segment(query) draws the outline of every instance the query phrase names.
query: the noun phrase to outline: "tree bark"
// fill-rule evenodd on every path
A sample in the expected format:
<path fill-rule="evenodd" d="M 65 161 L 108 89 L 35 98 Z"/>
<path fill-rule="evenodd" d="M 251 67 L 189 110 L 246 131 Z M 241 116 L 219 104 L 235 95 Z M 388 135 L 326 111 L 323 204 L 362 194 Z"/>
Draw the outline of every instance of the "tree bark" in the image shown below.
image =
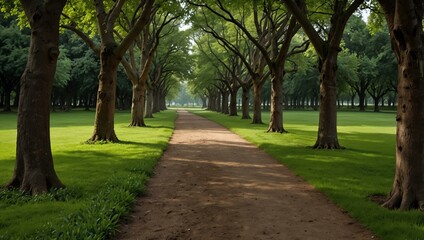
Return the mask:
<path fill-rule="evenodd" d="M 18 188 L 32 194 L 39 194 L 48 192 L 50 189 L 64 187 L 56 174 L 54 168 L 50 142 L 49 120 L 52 85 L 56 68 L 59 51 L 59 22 L 61 13 L 66 3 L 66 0 L 34 1 L 28 1 L 21 0 L 26 15 L 29 21 L 31 29 L 31 40 L 27 66 L 21 78 L 20 99 L 18 109 L 17 138 L 16 158 L 14 174 L 11 180 L 6 186 L 10 188 Z"/>
<path fill-rule="evenodd" d="M 229 112 L 229 116 L 237 116 L 237 97 L 238 87 L 236 88 L 232 87 L 231 89 L 230 96 L 230 103 Z"/>
<path fill-rule="evenodd" d="M 129 126 L 134 127 L 146 127 L 146 125 L 144 121 L 144 112 L 143 114 L 144 108 L 145 97 L 146 87 L 142 85 L 144 84 L 142 83 L 138 83 L 140 84 L 133 84 L 132 89 L 132 96 L 131 117 L 131 122 Z"/>
<path fill-rule="evenodd" d="M 153 103 L 152 108 L 153 108 L 152 111 L 153 113 L 157 113 L 160 112 L 161 109 L 160 104 L 160 92 L 161 91 L 153 89 L 155 90 L 152 91 L 152 105 Z"/>
<path fill-rule="evenodd" d="M 251 119 L 249 112 L 249 101 L 250 95 L 249 93 L 250 89 L 246 87 L 242 87 L 242 119 Z"/>
<path fill-rule="evenodd" d="M 336 81 L 337 59 L 337 51 L 338 50 L 334 49 L 328 52 L 327 56 L 320 64 L 320 91 L 319 122 L 318 135 L 317 140 L 313 148 L 318 149 L 337 149 L 341 148 L 338 141 L 337 132 L 337 122 L 336 91 Z"/>
<path fill-rule="evenodd" d="M 222 94 L 222 104 L 221 102 L 222 107 L 221 108 L 221 112 L 225 114 L 229 114 L 229 110 L 228 101 L 229 94 L 228 91 L 224 91 Z"/>
<path fill-rule="evenodd" d="M 162 93 L 159 96 L 160 109 L 161 111 L 163 110 L 167 110 L 166 99 L 166 94 Z"/>
<path fill-rule="evenodd" d="M 262 85 L 259 80 L 258 81 L 254 81 L 253 85 L 254 89 L 253 90 L 254 94 L 253 113 L 252 123 L 255 124 L 263 124 L 261 116 L 261 97 Z"/>
<path fill-rule="evenodd" d="M 147 91 L 147 95 L 145 107 L 145 118 L 153 118 L 153 103 L 154 101 L 153 90 L 151 86 Z"/>
<path fill-rule="evenodd" d="M 396 171 L 392 190 L 383 206 L 392 209 L 407 210 L 413 208 L 418 208 L 423 211 L 424 207 L 424 125 L 422 124 L 424 121 L 424 104 L 422 97 L 424 94 L 424 80 L 422 76 L 424 75 L 424 36 L 422 23 L 422 19 L 424 11 L 422 2 L 418 1 L 408 0 L 403 1 L 397 0 L 378 0 L 382 6 L 389 30 L 393 49 L 398 61 L 398 83 L 397 87 L 398 101 L 397 114 L 396 119 L 397 123 L 396 140 Z"/>

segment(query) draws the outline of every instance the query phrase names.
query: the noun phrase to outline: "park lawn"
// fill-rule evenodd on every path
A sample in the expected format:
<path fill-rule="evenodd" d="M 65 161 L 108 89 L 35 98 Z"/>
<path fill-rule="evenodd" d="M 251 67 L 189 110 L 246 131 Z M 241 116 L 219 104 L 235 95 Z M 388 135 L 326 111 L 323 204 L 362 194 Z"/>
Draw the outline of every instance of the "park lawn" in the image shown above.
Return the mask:
<path fill-rule="evenodd" d="M 410 239 L 424 239 L 424 214 L 416 210 L 403 212 L 387 210 L 370 200 L 368 196 L 372 194 L 386 194 L 391 190 L 395 169 L 395 113 L 351 112 L 338 112 L 338 132 L 339 142 L 347 149 L 341 150 L 315 150 L 309 147 L 314 144 L 317 136 L 318 112 L 310 111 L 284 111 L 284 126 L 289 134 L 266 133 L 269 120 L 269 111 L 262 114 L 263 125 L 253 125 L 250 120 L 242 120 L 238 117 L 230 117 L 223 114 L 201 110 L 189 110 L 195 113 L 217 122 L 255 144 L 292 170 L 296 174 L 300 176 L 321 191 L 335 203 L 373 232 L 381 239 L 389 240 Z M 312 202 L 306 207 L 313 207 L 314 203 Z"/>
<path fill-rule="evenodd" d="M 85 143 L 93 130 L 94 112 L 77 111 L 59 112 L 51 114 L 51 140 L 53 157 L 56 171 L 59 177 L 67 187 L 50 195 L 32 198 L 15 191 L 0 190 L 0 239 L 55 238 L 59 237 L 67 239 L 82 239 L 90 236 L 94 239 L 102 239 L 112 234 L 120 217 L 128 212 L 130 205 L 137 195 L 142 193 L 144 184 L 153 172 L 153 167 L 166 148 L 170 137 L 173 131 L 176 114 L 176 110 L 169 110 L 155 115 L 154 119 L 146 119 L 147 128 L 129 128 L 130 115 L 128 111 L 115 113 L 115 131 L 121 143 L 103 143 L 89 144 Z M 16 114 L 1 113 L 0 118 L 0 184 L 4 185 L 12 177 L 14 165 L 16 142 Z"/>

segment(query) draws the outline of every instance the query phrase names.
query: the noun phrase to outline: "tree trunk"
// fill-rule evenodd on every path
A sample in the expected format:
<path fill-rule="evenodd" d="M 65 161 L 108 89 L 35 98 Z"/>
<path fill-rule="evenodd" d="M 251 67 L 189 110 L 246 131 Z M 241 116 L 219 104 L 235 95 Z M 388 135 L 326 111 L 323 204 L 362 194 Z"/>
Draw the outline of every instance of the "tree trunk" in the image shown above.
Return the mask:
<path fill-rule="evenodd" d="M 157 113 L 160 112 L 160 91 L 158 90 L 153 89 L 152 94 L 152 101 L 153 107 L 152 111 L 153 113 Z"/>
<path fill-rule="evenodd" d="M 359 100 L 359 111 L 364 112 L 365 110 L 365 100 L 366 96 L 365 92 L 360 91 L 358 94 Z"/>
<path fill-rule="evenodd" d="M 38 1 L 21 1 L 30 24 L 31 30 L 31 40 L 28 60 L 26 68 L 21 78 L 20 99 L 18 109 L 17 140 L 16 157 L 15 168 L 13 176 L 7 187 L 12 188 L 18 188 L 32 194 L 39 194 L 47 192 L 51 189 L 64 187 L 55 172 L 51 150 L 49 126 L 50 103 L 52 84 L 54 78 L 59 50 L 59 23 L 60 15 L 67 0 L 43 1 Z"/>
<path fill-rule="evenodd" d="M 283 79 L 282 81 L 283 75 L 282 71 L 284 68 L 284 66 L 279 66 L 272 70 L 271 85 L 271 99 L 270 120 L 269 127 L 267 132 L 274 132 L 283 133 L 287 132 L 283 126 L 283 95 L 282 97 L 283 89 Z"/>
<path fill-rule="evenodd" d="M 337 120 L 336 97 L 336 81 L 337 59 L 337 50 L 330 50 L 327 55 L 326 59 L 319 63 L 322 64 L 320 68 L 320 89 L 319 124 L 318 135 L 317 140 L 313 148 L 318 149 L 340 149 L 341 147 L 339 144 L 337 134 Z"/>
<path fill-rule="evenodd" d="M 237 116 L 237 95 L 238 89 L 232 88 L 231 90 L 230 97 L 230 101 L 229 116 Z"/>
<path fill-rule="evenodd" d="M 388 208 L 404 210 L 414 208 L 418 208 L 423 211 L 424 207 L 424 137 L 424 114 L 424 104 L 422 97 L 424 94 L 424 80 L 422 76 L 424 75 L 424 36 L 422 22 L 423 11 L 422 2 L 418 1 L 408 0 L 403 1 L 397 0 L 378 0 L 383 8 L 388 25 L 393 48 L 398 60 L 398 84 L 397 88 L 398 100 L 397 114 L 396 119 L 397 123 L 396 140 L 396 172 L 392 190 L 389 195 L 388 200 L 382 205 Z"/>
<path fill-rule="evenodd" d="M 243 87 L 242 90 L 242 119 L 251 119 L 249 112 L 249 93 L 250 89 L 249 88 Z"/>
<path fill-rule="evenodd" d="M 202 102 L 202 108 L 205 108 L 203 109 L 207 108 L 207 98 L 205 97 L 200 97 Z"/>
<path fill-rule="evenodd" d="M 253 112 L 253 116 L 252 123 L 255 124 L 263 124 L 261 117 L 261 98 L 262 84 L 258 83 L 254 83 L 253 85 L 254 89 L 254 95 Z"/>
<path fill-rule="evenodd" d="M 216 105 L 216 107 L 215 111 L 217 112 L 221 112 L 221 97 L 219 93 L 216 95 L 215 101 L 216 99 L 215 107 Z"/>
<path fill-rule="evenodd" d="M 146 127 L 146 125 L 144 121 L 144 112 L 145 96 L 146 90 L 144 85 L 143 87 L 143 83 L 138 83 L 140 84 L 133 84 L 132 91 L 132 95 L 131 116 L 131 122 L 129 126 L 132 127 Z"/>
<path fill-rule="evenodd" d="M 115 110 L 116 88 L 117 73 L 118 65 L 120 61 L 115 54 L 117 47 L 115 43 L 102 45 L 100 56 L 101 68 L 100 66 L 99 83 L 97 98 L 96 111 L 93 136 L 88 140 L 93 141 L 106 141 L 117 142 L 119 141 L 114 130 L 114 114 Z"/>
<path fill-rule="evenodd" d="M 377 98 L 373 97 L 374 103 L 374 112 L 380 112 L 379 104 L 380 98 Z"/>
<path fill-rule="evenodd" d="M 166 99 L 166 95 L 161 93 L 162 94 L 159 94 L 160 109 L 161 111 L 163 110 L 167 110 Z"/>
<path fill-rule="evenodd" d="M 222 93 L 222 103 L 221 112 L 225 114 L 229 114 L 228 99 L 229 95 L 228 91 L 224 91 L 226 92 Z"/>
<path fill-rule="evenodd" d="M 145 118 L 153 118 L 153 92 L 152 88 L 150 88 L 147 90 L 147 94 L 145 108 Z"/>

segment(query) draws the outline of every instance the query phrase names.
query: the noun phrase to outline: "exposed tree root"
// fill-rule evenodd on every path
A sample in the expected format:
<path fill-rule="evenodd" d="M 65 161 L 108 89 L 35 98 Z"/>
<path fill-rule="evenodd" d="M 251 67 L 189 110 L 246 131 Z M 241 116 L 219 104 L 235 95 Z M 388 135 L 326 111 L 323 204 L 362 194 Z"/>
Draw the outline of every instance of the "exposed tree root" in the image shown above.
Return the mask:
<path fill-rule="evenodd" d="M 131 122 L 129 125 L 129 127 L 146 127 L 147 125 L 143 122 Z"/>
<path fill-rule="evenodd" d="M 314 149 L 318 149 L 331 150 L 340 149 L 344 149 L 344 147 L 340 146 L 338 142 L 328 143 L 326 143 L 316 142 L 314 146 L 311 147 Z"/>
<path fill-rule="evenodd" d="M 113 142 L 119 142 L 119 140 L 116 135 L 114 131 L 112 133 L 108 134 L 100 135 L 102 134 L 94 133 L 93 136 L 87 141 L 90 142 L 96 142 L 100 141 Z"/>
<path fill-rule="evenodd" d="M 395 190 L 394 192 L 390 193 L 390 194 L 387 199 L 381 206 L 390 209 L 406 210 L 417 209 L 424 211 L 424 198 L 420 198 L 415 194 L 410 191 L 407 192 L 402 194 L 399 190 Z"/>
<path fill-rule="evenodd" d="M 269 127 L 267 131 L 267 133 L 271 132 L 282 133 L 288 133 L 288 131 L 287 131 L 283 128 L 277 128 Z"/>
<path fill-rule="evenodd" d="M 55 174 L 46 176 L 39 171 L 35 173 L 27 174 L 22 178 L 15 175 L 10 182 L 6 186 L 6 188 L 11 189 L 19 189 L 32 195 L 44 194 L 48 192 L 53 189 L 63 188 L 64 186 L 60 180 L 59 180 Z"/>

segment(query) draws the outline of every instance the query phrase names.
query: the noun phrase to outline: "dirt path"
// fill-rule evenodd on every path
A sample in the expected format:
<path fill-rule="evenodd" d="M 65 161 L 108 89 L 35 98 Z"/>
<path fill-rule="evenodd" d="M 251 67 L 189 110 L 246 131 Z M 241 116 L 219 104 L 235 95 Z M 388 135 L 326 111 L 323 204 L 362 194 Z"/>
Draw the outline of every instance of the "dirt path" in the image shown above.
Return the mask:
<path fill-rule="evenodd" d="M 204 240 L 215 239 L 303 239 L 373 239 L 372 233 L 364 229 L 340 209 L 330 202 L 319 192 L 294 175 L 285 167 L 257 148 L 226 129 L 212 122 L 184 111 L 180 111 L 174 134 L 167 150 L 156 168 L 156 174 L 149 183 L 146 196 L 139 199 L 129 220 L 121 226 L 118 239 L 200 239 Z"/>

